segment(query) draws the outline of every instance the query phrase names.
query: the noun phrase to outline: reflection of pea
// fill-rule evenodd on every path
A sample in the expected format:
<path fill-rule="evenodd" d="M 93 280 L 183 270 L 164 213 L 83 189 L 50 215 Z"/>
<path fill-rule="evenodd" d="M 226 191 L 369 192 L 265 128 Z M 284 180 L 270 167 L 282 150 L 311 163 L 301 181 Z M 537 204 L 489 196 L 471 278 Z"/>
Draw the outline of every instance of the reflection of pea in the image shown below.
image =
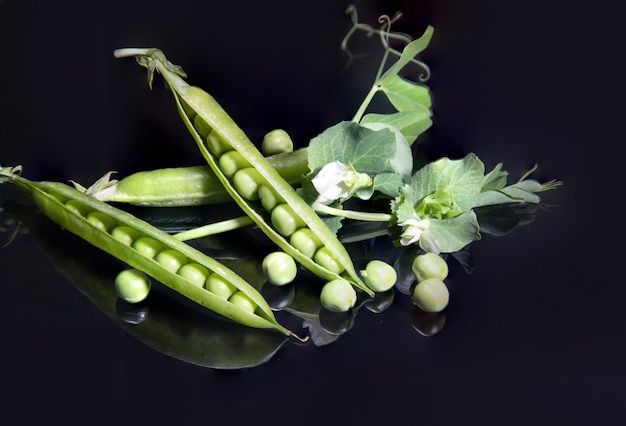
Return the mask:
<path fill-rule="evenodd" d="M 354 323 L 354 314 L 352 311 L 338 312 L 334 312 L 324 308 L 319 311 L 319 318 L 320 324 L 324 330 L 333 335 L 340 335 L 345 333 L 351 329 Z"/>
<path fill-rule="evenodd" d="M 412 312 L 412 325 L 415 330 L 422 335 L 428 337 L 433 336 L 441 331 L 445 323 L 446 316 L 444 312 L 426 312 L 414 305 Z"/>

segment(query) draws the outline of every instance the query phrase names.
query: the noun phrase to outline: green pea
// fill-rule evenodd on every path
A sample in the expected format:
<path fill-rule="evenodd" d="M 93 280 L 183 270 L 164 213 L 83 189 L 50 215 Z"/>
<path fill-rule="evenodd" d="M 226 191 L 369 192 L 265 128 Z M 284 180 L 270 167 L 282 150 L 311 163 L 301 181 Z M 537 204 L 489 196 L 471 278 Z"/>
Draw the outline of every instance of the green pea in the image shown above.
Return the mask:
<path fill-rule="evenodd" d="M 116 276 L 115 283 L 115 287 L 116 293 L 120 298 L 129 303 L 137 303 L 145 299 L 148 295 L 152 284 L 146 274 L 135 269 L 128 269 L 121 272 Z"/>
<path fill-rule="evenodd" d="M 320 296 L 320 301 L 323 307 L 332 312 L 345 312 L 354 307 L 356 303 L 357 297 L 356 292 L 351 284 L 347 281 L 343 279 L 336 279 L 325 284 L 322 289 Z"/>
<path fill-rule="evenodd" d="M 283 203 L 276 206 L 271 213 L 271 221 L 277 232 L 286 237 L 292 235 L 296 230 L 305 226 L 306 224 L 302 218 L 287 204 Z"/>
<path fill-rule="evenodd" d="M 183 265 L 187 263 L 187 258 L 181 253 L 175 250 L 171 249 L 167 249 L 160 252 L 156 255 L 155 260 L 161 265 L 172 272 L 177 272 Z"/>
<path fill-rule="evenodd" d="M 227 151 L 232 150 L 232 146 L 226 141 L 214 132 L 210 132 L 205 139 L 206 146 L 210 152 L 214 155 L 218 157 Z"/>
<path fill-rule="evenodd" d="M 131 246 L 135 249 L 141 254 L 146 257 L 150 258 L 154 258 L 164 247 L 161 243 L 154 239 L 149 237 L 141 237 L 134 242 Z"/>
<path fill-rule="evenodd" d="M 367 286 L 373 290 L 379 292 L 383 292 L 392 288 L 395 284 L 397 280 L 397 274 L 394 267 L 380 260 L 372 260 L 366 265 L 366 269 L 361 271 L 361 274 Z"/>
<path fill-rule="evenodd" d="M 136 239 L 141 235 L 139 231 L 129 226 L 125 226 L 117 226 L 111 230 L 111 235 L 117 240 L 129 246 L 131 246 Z"/>
<path fill-rule="evenodd" d="M 435 278 L 429 278 L 417 283 L 413 291 L 412 298 L 416 305 L 425 312 L 441 312 L 447 305 L 449 301 L 449 290 L 443 281 Z"/>
<path fill-rule="evenodd" d="M 281 129 L 276 129 L 269 132 L 264 136 L 261 147 L 261 150 L 265 156 L 273 155 L 282 153 L 293 152 L 293 142 L 290 136 L 285 130 Z"/>
<path fill-rule="evenodd" d="M 280 251 L 269 253 L 263 260 L 262 265 L 262 269 L 269 283 L 280 286 L 290 283 L 294 280 L 297 274 L 297 266 L 295 260 L 287 253 Z"/>
<path fill-rule="evenodd" d="M 337 260 L 332 252 L 326 247 L 320 247 L 315 253 L 314 258 L 315 262 L 329 270 L 338 274 L 343 272 L 344 268 Z"/>
<path fill-rule="evenodd" d="M 204 287 L 206 280 L 209 275 L 209 270 L 205 267 L 197 263 L 187 263 L 180 268 L 177 273 L 184 278 L 188 280 L 194 284 L 200 287 Z"/>
<path fill-rule="evenodd" d="M 443 281 L 448 276 L 448 266 L 445 260 L 435 253 L 425 253 L 415 257 L 412 264 L 412 270 L 415 277 L 418 282 L 431 278 L 435 278 Z"/>
<path fill-rule="evenodd" d="M 115 219 L 108 215 L 104 213 L 97 211 L 93 211 L 88 213 L 86 217 L 88 221 L 94 225 L 98 228 L 106 232 L 108 232 L 115 227 L 116 223 Z"/>
<path fill-rule="evenodd" d="M 251 166 L 249 162 L 242 156 L 242 154 L 234 150 L 231 150 L 221 155 L 219 159 L 219 166 L 222 171 L 227 177 L 232 178 L 237 171 L 244 168 Z"/>
<path fill-rule="evenodd" d="M 256 305 L 245 293 L 241 291 L 236 291 L 228 300 L 240 308 L 253 314 L 256 308 Z"/>
<path fill-rule="evenodd" d="M 76 200 L 71 199 L 66 202 L 65 203 L 66 208 L 71 211 L 77 214 L 82 216 L 86 216 L 89 212 L 90 211 L 89 207 L 83 204 Z"/>
<path fill-rule="evenodd" d="M 247 167 L 237 171 L 233 177 L 233 185 L 239 194 L 245 199 L 253 201 L 259 199 L 259 195 L 258 193 L 259 187 L 264 181 L 260 173 L 255 169 L 251 167 Z"/>
<path fill-rule="evenodd" d="M 211 273 L 207 279 L 205 284 L 205 288 L 212 293 L 225 299 L 228 299 L 237 291 L 237 287 L 232 284 L 224 279 L 223 277 L 216 273 Z"/>
<path fill-rule="evenodd" d="M 199 134 L 205 139 L 206 139 L 209 134 L 210 134 L 212 129 L 210 125 L 199 115 L 195 115 L 193 119 L 193 126 L 198 133 Z"/>
<path fill-rule="evenodd" d="M 297 230 L 291 235 L 290 240 L 290 244 L 309 258 L 313 258 L 314 255 L 318 248 L 322 247 L 322 243 L 315 233 L 310 229 L 305 227 Z"/>
<path fill-rule="evenodd" d="M 277 204 L 284 203 L 284 201 L 273 189 L 266 185 L 260 185 L 258 189 L 258 195 L 260 199 L 264 209 L 269 212 L 271 212 Z"/>

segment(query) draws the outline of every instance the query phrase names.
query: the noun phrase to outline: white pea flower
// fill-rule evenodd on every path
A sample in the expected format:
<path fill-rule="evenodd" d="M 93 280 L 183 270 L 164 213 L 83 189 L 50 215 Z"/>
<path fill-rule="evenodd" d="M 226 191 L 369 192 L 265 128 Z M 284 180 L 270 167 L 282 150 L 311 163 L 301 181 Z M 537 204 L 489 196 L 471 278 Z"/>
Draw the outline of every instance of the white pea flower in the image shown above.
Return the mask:
<path fill-rule="evenodd" d="M 372 179 L 368 174 L 356 172 L 353 167 L 342 163 L 338 160 L 325 165 L 316 176 L 312 179 L 312 183 L 319 194 L 316 202 L 323 204 L 327 204 L 339 199 L 344 200 L 350 198 L 358 189 L 370 186 L 372 183 Z"/>
<path fill-rule="evenodd" d="M 404 221 L 398 224 L 400 226 L 404 228 L 400 236 L 400 241 L 401 245 L 406 246 L 410 245 L 420 240 L 424 233 L 427 232 L 430 225 L 429 219 L 417 219 L 413 218 Z"/>

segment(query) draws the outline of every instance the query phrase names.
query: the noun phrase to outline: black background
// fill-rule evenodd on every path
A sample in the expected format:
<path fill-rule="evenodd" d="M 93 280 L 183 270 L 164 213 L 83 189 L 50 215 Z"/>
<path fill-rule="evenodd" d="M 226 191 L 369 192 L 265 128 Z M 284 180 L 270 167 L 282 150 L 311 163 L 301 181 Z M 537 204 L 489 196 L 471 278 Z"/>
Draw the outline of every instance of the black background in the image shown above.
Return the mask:
<path fill-rule="evenodd" d="M 351 331 L 326 347 L 286 345 L 272 360 L 256 368 L 228 372 L 207 369 L 178 361 L 143 345 L 111 322 L 54 269 L 27 234 L 0 251 L 3 294 L 0 301 L 2 335 L 0 423 L 13 425 L 60 421 L 66 424 L 206 422 L 248 425 L 262 420 L 297 424 L 462 424 L 621 424 L 624 420 L 624 272 L 622 259 L 622 124 L 625 118 L 622 13 L 604 2 L 526 1 L 416 1 L 355 1 L 361 20 L 374 25 L 378 14 L 404 12 L 395 29 L 418 37 L 429 23 L 436 28 L 432 43 L 421 57 L 431 68 L 430 86 L 434 97 L 434 125 L 424 143 L 432 158 L 476 153 L 489 168 L 501 161 L 514 179 L 536 163 L 538 180 L 562 179 L 566 185 L 543 196 L 551 208 L 538 214 L 534 222 L 500 238 L 485 237 L 471 247 L 478 268 L 469 276 L 456 268 L 450 278 L 452 297 L 443 331 L 431 339 L 418 335 L 410 324 L 410 303 L 403 297 L 382 315 L 360 314 Z M 24 176 L 36 180 L 74 180 L 88 185 L 110 169 L 124 175 L 143 169 L 203 163 L 202 159 L 175 112 L 172 98 L 157 78 L 153 92 L 146 87 L 145 74 L 131 59 L 115 59 L 111 52 L 118 47 L 159 47 L 188 73 L 188 81 L 211 92 L 255 142 L 271 128 L 284 127 L 301 145 L 337 121 L 350 119 L 368 89 L 377 66 L 376 58 L 363 58 L 344 71 L 346 60 L 338 47 L 350 24 L 344 13 L 347 3 L 332 0 L 302 1 L 56 1 L 0 0 L 0 165 L 24 165 Z M 377 41 L 361 38 L 354 49 L 373 50 Z M 20 197 L 14 188 L 2 187 L 2 199 Z"/>

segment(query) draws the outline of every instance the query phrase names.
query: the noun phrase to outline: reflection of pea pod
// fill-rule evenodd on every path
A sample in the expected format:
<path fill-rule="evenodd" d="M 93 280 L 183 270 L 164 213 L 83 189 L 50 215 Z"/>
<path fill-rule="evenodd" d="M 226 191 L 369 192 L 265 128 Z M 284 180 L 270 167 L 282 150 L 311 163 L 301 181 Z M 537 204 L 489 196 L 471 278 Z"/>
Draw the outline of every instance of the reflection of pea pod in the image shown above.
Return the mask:
<path fill-rule="evenodd" d="M 14 205 L 11 209 L 29 230 L 40 248 L 59 272 L 71 282 L 100 309 L 126 331 L 145 344 L 163 353 L 183 361 L 202 366 L 219 369 L 236 369 L 255 366 L 268 361 L 288 339 L 281 334 L 243 326 L 232 322 L 202 314 L 188 309 L 154 291 L 145 302 L 149 312 L 146 319 L 137 325 L 124 322 L 117 313 L 116 305 L 118 301 L 113 284 L 115 276 L 120 270 L 120 262 L 76 238 L 72 238 L 40 214 L 28 212 Z"/>

